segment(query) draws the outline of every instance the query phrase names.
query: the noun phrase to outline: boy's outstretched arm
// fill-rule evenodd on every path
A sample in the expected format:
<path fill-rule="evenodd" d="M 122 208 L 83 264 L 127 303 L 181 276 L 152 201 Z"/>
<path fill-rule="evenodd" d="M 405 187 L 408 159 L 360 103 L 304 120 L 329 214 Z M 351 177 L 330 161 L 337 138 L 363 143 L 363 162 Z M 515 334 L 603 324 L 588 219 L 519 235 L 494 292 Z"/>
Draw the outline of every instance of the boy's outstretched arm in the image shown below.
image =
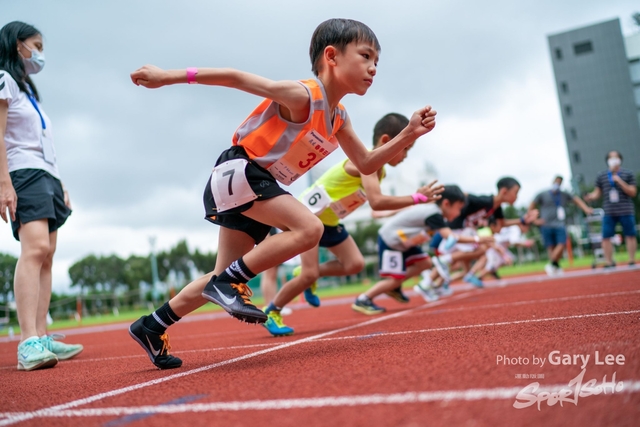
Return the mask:
<path fill-rule="evenodd" d="M 435 121 L 436 111 L 429 106 L 426 106 L 415 112 L 411 117 L 409 124 L 393 139 L 382 146 L 371 151 L 368 150 L 354 132 L 349 118 L 342 129 L 336 135 L 341 147 L 347 156 L 353 163 L 361 174 L 365 175 L 369 175 L 374 173 L 381 168 L 392 158 L 407 146 L 412 143 L 418 138 L 432 130 L 435 126 Z"/>
<path fill-rule="evenodd" d="M 302 114 L 308 114 L 310 100 L 308 92 L 302 85 L 295 81 L 276 81 L 254 74 L 229 68 L 198 68 L 194 79 L 200 84 L 229 87 L 272 100 L 292 111 L 293 121 Z M 164 86 L 182 83 L 188 83 L 186 69 L 180 70 L 165 70 L 152 65 L 146 65 L 130 74 L 133 84 L 150 88 L 158 88 Z M 306 120 L 306 115 L 302 121 Z"/>

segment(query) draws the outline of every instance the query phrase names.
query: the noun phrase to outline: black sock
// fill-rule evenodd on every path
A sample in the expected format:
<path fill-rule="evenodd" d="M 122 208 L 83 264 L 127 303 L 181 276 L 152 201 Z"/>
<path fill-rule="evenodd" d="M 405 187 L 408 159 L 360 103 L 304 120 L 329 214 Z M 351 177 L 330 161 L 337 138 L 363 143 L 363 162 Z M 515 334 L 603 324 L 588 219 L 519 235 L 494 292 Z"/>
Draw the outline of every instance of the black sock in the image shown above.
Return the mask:
<path fill-rule="evenodd" d="M 168 302 L 162 306 L 150 315 L 145 318 L 142 324 L 149 329 L 159 334 L 163 334 L 169 326 L 179 321 L 181 318 L 174 313 L 170 306 Z"/>
<path fill-rule="evenodd" d="M 552 264 L 554 267 L 559 268 L 560 268 L 558 261 L 553 261 Z"/>
<path fill-rule="evenodd" d="M 246 283 L 251 279 L 256 276 L 251 270 L 247 267 L 242 258 L 235 261 L 222 273 L 218 276 L 217 280 L 229 282 L 234 283 Z"/>

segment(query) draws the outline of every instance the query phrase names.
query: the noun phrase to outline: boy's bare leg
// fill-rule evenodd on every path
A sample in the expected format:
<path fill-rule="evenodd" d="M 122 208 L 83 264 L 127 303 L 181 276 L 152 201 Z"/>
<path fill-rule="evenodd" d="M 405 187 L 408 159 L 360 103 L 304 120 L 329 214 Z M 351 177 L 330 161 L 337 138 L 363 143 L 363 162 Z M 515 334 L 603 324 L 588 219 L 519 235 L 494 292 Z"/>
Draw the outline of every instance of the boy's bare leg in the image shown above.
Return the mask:
<path fill-rule="evenodd" d="M 327 248 L 338 258 L 319 265 L 319 273 L 320 277 L 338 277 L 356 274 L 360 272 L 364 269 L 365 261 L 356 243 L 350 235 L 346 240 L 335 246 Z"/>
<path fill-rule="evenodd" d="M 266 239 L 242 257 L 244 262 L 250 270 L 256 274 L 270 268 L 281 264 L 299 254 L 311 249 L 318 244 L 324 230 L 324 226 L 318 218 L 301 203 L 289 194 L 276 197 L 259 202 L 255 202 L 252 207 L 241 214 L 257 221 L 279 228 L 284 231 Z M 227 249 L 219 246 L 218 254 Z"/>
<path fill-rule="evenodd" d="M 319 248 L 317 245 L 309 250 L 301 254 L 301 274 L 285 283 L 273 299 L 273 304 L 277 307 L 282 308 L 317 280 L 319 276 L 318 259 L 318 252 Z"/>
<path fill-rule="evenodd" d="M 363 294 L 372 299 L 381 294 L 397 288 L 399 286 L 401 286 L 404 281 L 417 276 L 423 271 L 431 267 L 432 265 L 430 259 L 423 259 L 406 268 L 406 274 L 405 278 L 401 279 L 390 278 L 384 279 L 376 283 L 374 286 Z"/>

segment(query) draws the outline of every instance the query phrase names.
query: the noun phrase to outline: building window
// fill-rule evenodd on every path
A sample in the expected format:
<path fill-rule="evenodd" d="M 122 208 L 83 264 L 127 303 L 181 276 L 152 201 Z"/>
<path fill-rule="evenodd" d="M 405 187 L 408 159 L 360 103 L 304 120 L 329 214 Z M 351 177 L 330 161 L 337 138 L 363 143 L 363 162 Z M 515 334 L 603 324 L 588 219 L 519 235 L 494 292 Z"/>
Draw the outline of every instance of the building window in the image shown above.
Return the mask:
<path fill-rule="evenodd" d="M 592 42 L 590 41 L 587 41 L 583 42 L 574 44 L 574 53 L 577 55 L 588 53 L 592 52 L 593 50 Z"/>
<path fill-rule="evenodd" d="M 554 52 L 557 60 L 562 60 L 563 56 L 562 54 L 562 50 L 559 48 L 555 48 Z"/>
<path fill-rule="evenodd" d="M 567 82 L 561 82 L 560 86 L 562 94 L 568 94 L 569 92 L 569 87 Z"/>
<path fill-rule="evenodd" d="M 574 163 L 579 164 L 581 160 L 580 155 L 581 154 L 577 151 L 574 151 L 573 154 Z"/>
<path fill-rule="evenodd" d="M 572 139 L 574 141 L 578 139 L 577 132 L 575 128 L 570 128 L 570 135 Z"/>
<path fill-rule="evenodd" d="M 630 62 L 630 70 L 631 78 L 632 82 L 636 84 L 640 83 L 640 59 L 635 59 L 631 61 Z"/>
<path fill-rule="evenodd" d="M 572 106 L 568 104 L 564 106 L 565 114 L 567 117 L 571 117 L 572 115 Z"/>

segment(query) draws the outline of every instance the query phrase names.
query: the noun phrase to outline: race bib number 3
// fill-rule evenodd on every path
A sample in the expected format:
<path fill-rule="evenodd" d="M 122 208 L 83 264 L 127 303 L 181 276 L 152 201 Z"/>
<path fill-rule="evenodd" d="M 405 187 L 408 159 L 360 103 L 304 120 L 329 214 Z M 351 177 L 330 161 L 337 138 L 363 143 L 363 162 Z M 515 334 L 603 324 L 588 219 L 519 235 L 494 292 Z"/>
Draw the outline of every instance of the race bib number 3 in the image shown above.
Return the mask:
<path fill-rule="evenodd" d="M 382 255 L 381 273 L 404 275 L 404 269 L 402 253 L 398 251 L 389 250 L 385 250 Z"/>
<path fill-rule="evenodd" d="M 344 218 L 359 207 L 366 203 L 367 199 L 366 195 L 360 188 L 358 191 L 335 202 L 331 203 L 331 208 L 340 219 Z"/>
<path fill-rule="evenodd" d="M 294 145 L 293 145 L 287 153 L 268 168 L 268 170 L 274 177 L 278 181 L 285 185 L 289 185 L 331 153 L 337 148 L 337 143 L 331 143 L 323 137 L 315 130 L 311 130 Z"/>
<path fill-rule="evenodd" d="M 330 205 L 331 201 L 330 197 L 322 185 L 316 185 L 303 195 L 302 200 L 303 204 L 315 215 L 319 215 Z"/>
<path fill-rule="evenodd" d="M 218 212 L 222 212 L 242 205 L 256 199 L 257 196 L 251 188 L 246 178 L 245 169 L 248 162 L 244 159 L 233 159 L 216 166 L 213 170 L 211 180 L 211 189 Z"/>

